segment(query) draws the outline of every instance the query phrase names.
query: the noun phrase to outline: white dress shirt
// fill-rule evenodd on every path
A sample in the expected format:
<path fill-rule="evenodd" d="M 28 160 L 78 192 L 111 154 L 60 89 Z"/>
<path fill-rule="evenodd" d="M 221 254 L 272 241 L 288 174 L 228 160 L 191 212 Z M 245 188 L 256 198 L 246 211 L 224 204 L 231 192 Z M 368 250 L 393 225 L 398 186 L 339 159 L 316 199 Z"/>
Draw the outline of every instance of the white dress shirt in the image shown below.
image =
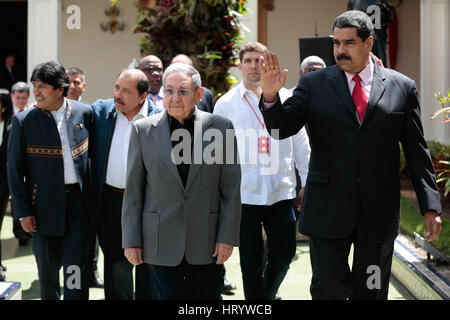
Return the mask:
<path fill-rule="evenodd" d="M 130 122 L 122 112 L 117 111 L 116 122 L 110 149 L 107 168 L 106 179 L 106 184 L 121 189 L 125 189 L 126 181 L 127 160 L 129 144 L 133 122 L 139 119 L 145 118 L 148 114 L 148 102 L 147 98 L 139 112 Z"/>
<path fill-rule="evenodd" d="M 13 104 L 13 109 L 14 115 L 18 114 L 21 110 L 17 107 L 14 105 Z"/>
<path fill-rule="evenodd" d="M 373 62 L 371 58 L 369 58 L 369 63 L 358 75 L 360 76 L 361 80 L 361 85 L 364 89 L 365 93 L 366 93 L 367 101 L 369 100 L 371 90 L 373 79 L 374 66 Z M 355 74 L 351 74 L 346 72 L 345 73 L 347 79 L 348 85 L 350 91 L 350 95 L 352 95 L 356 83 L 353 79 L 353 78 Z"/>
<path fill-rule="evenodd" d="M 51 112 L 56 123 L 58 131 L 60 136 L 62 148 L 64 169 L 64 176 L 65 184 L 73 184 L 78 182 L 73 159 L 72 155 L 72 151 L 68 137 L 67 131 L 66 118 L 65 120 L 66 112 L 66 108 L 68 107 L 68 103 L 65 97 L 63 103 L 59 109 Z"/>
<path fill-rule="evenodd" d="M 294 166 L 294 161 L 299 173 L 304 187 L 308 171 L 310 151 L 309 140 L 304 127 L 296 135 L 282 140 L 276 140 L 271 137 L 265 126 L 263 130 L 264 119 L 258 107 L 259 99 L 252 91 L 247 89 L 241 80 L 241 83 L 229 91 L 218 100 L 214 108 L 214 113 L 230 119 L 233 124 L 236 134 L 242 175 L 241 186 L 241 200 L 243 204 L 260 205 L 270 205 L 283 200 L 296 198 L 296 180 Z M 269 137 L 269 145 L 270 155 L 258 153 L 257 146 L 248 135 L 248 128 L 254 132 L 253 137 L 257 139 L 262 136 Z M 283 101 L 290 96 L 289 89 L 280 90 L 280 96 Z"/>

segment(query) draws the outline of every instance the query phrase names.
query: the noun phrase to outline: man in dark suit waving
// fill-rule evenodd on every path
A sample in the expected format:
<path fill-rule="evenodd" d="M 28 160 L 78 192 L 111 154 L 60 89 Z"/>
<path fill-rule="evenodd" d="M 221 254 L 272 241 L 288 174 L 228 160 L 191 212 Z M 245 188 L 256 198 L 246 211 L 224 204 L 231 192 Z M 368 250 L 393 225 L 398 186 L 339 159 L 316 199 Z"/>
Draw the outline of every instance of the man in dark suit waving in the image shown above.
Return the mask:
<path fill-rule="evenodd" d="M 283 139 L 296 133 L 307 123 L 311 149 L 310 165 L 300 220 L 301 232 L 311 237 L 310 251 L 313 274 L 310 290 L 313 299 L 387 299 L 394 241 L 398 233 L 400 205 L 399 170 L 399 140 L 401 141 L 410 170 L 413 183 L 425 221 L 428 242 L 434 239 L 440 234 L 440 200 L 433 167 L 423 134 L 417 90 L 414 81 L 395 71 L 378 66 L 369 55 L 373 44 L 373 24 L 365 13 L 358 11 L 348 11 L 337 17 L 333 25 L 334 53 L 337 65 L 311 73 L 301 78 L 292 97 L 281 104 L 277 92 L 284 84 L 288 70 L 280 71 L 276 55 L 268 52 L 260 62 L 263 94 L 260 103 L 268 129 L 279 129 L 279 138 Z M 348 264 L 348 256 L 352 243 L 354 247 L 353 266 L 351 272 Z"/>

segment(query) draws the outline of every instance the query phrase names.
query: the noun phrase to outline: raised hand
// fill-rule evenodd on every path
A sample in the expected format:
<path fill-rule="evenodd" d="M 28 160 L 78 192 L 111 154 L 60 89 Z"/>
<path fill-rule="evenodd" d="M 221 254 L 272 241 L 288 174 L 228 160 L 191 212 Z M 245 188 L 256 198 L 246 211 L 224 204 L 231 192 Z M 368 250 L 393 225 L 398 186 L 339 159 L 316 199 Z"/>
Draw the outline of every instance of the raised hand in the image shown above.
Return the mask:
<path fill-rule="evenodd" d="M 287 76 L 288 70 L 284 69 L 281 73 L 280 70 L 277 55 L 271 52 L 268 52 L 263 54 L 259 61 L 259 66 L 261 74 L 261 86 L 263 93 L 265 102 L 274 102 L 276 99 L 278 91 L 284 86 Z"/>

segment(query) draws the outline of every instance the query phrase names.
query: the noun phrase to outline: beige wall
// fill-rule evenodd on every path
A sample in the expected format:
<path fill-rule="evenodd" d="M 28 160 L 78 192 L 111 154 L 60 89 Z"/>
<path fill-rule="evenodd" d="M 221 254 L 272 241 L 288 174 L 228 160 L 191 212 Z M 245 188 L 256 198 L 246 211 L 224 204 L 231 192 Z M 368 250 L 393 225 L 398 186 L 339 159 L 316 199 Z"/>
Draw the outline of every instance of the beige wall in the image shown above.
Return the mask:
<path fill-rule="evenodd" d="M 133 26 L 136 20 L 137 10 L 131 0 L 120 0 L 119 4 L 120 14 L 117 21 L 125 23 L 125 29 L 114 34 L 110 32 L 103 32 L 100 27 L 101 23 L 106 23 L 109 19 L 104 12 L 109 6 L 109 0 L 62 0 L 62 7 L 61 62 L 65 67 L 78 66 L 85 72 L 87 79 L 87 89 L 82 99 L 88 102 L 92 102 L 99 98 L 112 98 L 112 92 L 116 78 L 122 69 L 126 68 L 134 58 L 139 61 L 139 49 L 138 42 L 131 32 Z M 67 17 L 66 8 L 74 4 L 80 6 L 81 12 L 81 30 L 69 30 L 66 26 Z"/>
<path fill-rule="evenodd" d="M 317 24 L 318 36 L 324 36 L 332 34 L 332 24 L 337 15 L 345 11 L 347 7 L 347 0 L 274 0 L 275 10 L 268 13 L 268 45 L 269 49 L 277 53 L 282 68 L 287 68 L 289 71 L 286 87 L 290 88 L 296 85 L 298 81 L 299 59 L 299 53 L 298 38 L 311 36 L 315 36 L 315 24 Z"/>
<path fill-rule="evenodd" d="M 399 24 L 398 31 L 399 37 L 397 63 L 396 70 L 406 75 L 412 79 L 415 80 L 420 93 L 420 0 L 404 0 L 400 6 L 396 8 Z"/>
<path fill-rule="evenodd" d="M 298 37 L 315 36 L 315 24 L 317 24 L 318 36 L 325 36 L 331 34 L 332 23 L 336 17 L 347 9 L 347 0 L 274 0 L 275 10 L 268 13 L 268 48 L 277 53 L 282 67 L 289 70 L 286 87 L 295 86 L 298 80 L 299 56 Z M 397 70 L 405 74 L 420 83 L 420 0 L 405 0 L 397 10 L 399 22 L 399 40 L 397 64 Z"/>

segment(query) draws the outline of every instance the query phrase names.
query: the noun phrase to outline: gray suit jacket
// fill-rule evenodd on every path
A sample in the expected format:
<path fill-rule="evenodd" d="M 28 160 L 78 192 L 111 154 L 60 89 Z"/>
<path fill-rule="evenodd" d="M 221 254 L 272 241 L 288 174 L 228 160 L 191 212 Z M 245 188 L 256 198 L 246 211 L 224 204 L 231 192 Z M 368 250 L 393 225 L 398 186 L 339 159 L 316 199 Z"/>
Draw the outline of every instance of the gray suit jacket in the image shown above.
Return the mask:
<path fill-rule="evenodd" d="M 171 159 L 172 146 L 169 128 L 169 118 L 167 111 L 135 122 L 131 134 L 128 157 L 127 180 L 122 209 L 122 231 L 123 247 L 143 247 L 143 259 L 145 263 L 164 266 L 177 266 L 185 256 L 188 263 L 196 265 L 215 263 L 212 257 L 216 243 L 224 243 L 239 246 L 241 208 L 240 191 L 241 171 L 238 162 L 237 146 L 232 123 L 227 119 L 201 111 L 196 108 L 196 124 L 200 121 L 203 134 L 208 129 L 217 129 L 223 134 L 223 164 L 205 164 L 203 160 L 201 164 L 191 163 L 186 188 L 184 188 L 176 166 Z M 194 141 L 202 141 L 202 150 L 209 145 L 209 141 L 203 141 L 201 134 L 196 131 Z M 230 147 L 234 148 L 233 163 L 228 165 L 225 161 L 227 152 L 231 152 Z M 225 131 L 229 128 L 233 134 L 226 149 Z"/>

